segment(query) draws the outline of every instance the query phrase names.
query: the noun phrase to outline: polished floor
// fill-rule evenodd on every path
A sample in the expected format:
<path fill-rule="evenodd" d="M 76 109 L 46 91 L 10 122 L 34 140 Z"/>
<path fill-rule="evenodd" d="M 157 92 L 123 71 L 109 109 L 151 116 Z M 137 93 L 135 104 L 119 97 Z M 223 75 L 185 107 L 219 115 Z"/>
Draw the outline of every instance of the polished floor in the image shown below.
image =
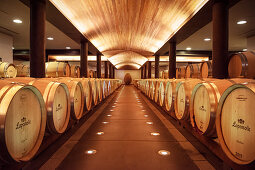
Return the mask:
<path fill-rule="evenodd" d="M 59 149 L 58 154 L 54 156 L 40 168 L 42 169 L 77 170 L 83 169 L 122 170 L 128 169 L 133 170 L 138 170 L 179 169 L 214 169 L 204 158 L 175 128 L 171 123 L 164 123 L 153 109 L 138 90 L 132 86 L 123 86 L 106 106 L 99 112 L 97 117 L 90 121 L 91 125 L 85 130 L 80 129 L 79 133 L 80 137 L 75 136 L 65 144 L 65 146 Z"/>

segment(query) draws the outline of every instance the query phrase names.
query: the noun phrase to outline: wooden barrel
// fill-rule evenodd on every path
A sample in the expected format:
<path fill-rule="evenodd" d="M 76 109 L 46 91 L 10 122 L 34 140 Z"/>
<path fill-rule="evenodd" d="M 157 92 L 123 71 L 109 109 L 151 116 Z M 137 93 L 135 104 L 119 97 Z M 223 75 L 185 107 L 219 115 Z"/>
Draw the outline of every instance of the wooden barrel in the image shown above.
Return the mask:
<path fill-rule="evenodd" d="M 68 63 L 62 62 L 46 62 L 46 77 L 69 77 L 70 75 L 70 65 Z"/>
<path fill-rule="evenodd" d="M 176 118 L 180 120 L 182 119 L 183 120 L 189 119 L 189 107 L 192 91 L 196 84 L 200 83 L 202 81 L 199 79 L 187 79 L 184 81 L 179 82 L 176 86 L 176 99 L 174 105 Z"/>
<path fill-rule="evenodd" d="M 103 98 L 102 84 L 102 80 L 100 79 L 96 79 L 97 84 L 96 82 L 97 87 L 98 97 L 99 101 L 101 102 Z"/>
<path fill-rule="evenodd" d="M 150 91 L 149 94 L 150 92 L 149 96 L 153 101 L 155 96 L 156 83 L 156 79 L 154 79 L 149 81 L 150 83 Z"/>
<path fill-rule="evenodd" d="M 63 83 L 57 82 L 56 80 L 52 79 L 53 80 L 47 79 L 37 79 L 31 78 L 25 77 L 27 78 L 14 78 L 9 80 L 11 81 L 15 81 L 29 84 L 34 86 L 40 91 L 43 96 L 44 101 L 46 105 L 47 117 L 47 129 L 50 133 L 55 134 L 63 133 L 66 129 L 69 122 L 70 114 L 70 97 L 68 87 Z"/>
<path fill-rule="evenodd" d="M 212 61 L 206 61 L 202 63 L 200 67 L 201 78 L 207 78 L 212 76 Z"/>
<path fill-rule="evenodd" d="M 233 81 L 229 80 L 223 80 L 216 79 L 209 81 L 200 83 L 195 86 L 192 93 L 190 104 L 190 118 L 192 126 L 197 128 L 202 134 L 211 137 L 217 137 L 215 125 L 216 112 L 218 104 L 218 102 L 223 92 L 234 83 Z"/>
<path fill-rule="evenodd" d="M 176 85 L 180 82 L 185 80 L 183 79 L 169 79 L 166 84 L 165 91 L 165 109 L 170 112 L 174 111 L 174 104 L 176 93 Z"/>
<path fill-rule="evenodd" d="M 216 117 L 216 126 L 218 138 L 221 146 L 223 150 L 230 159 L 234 162 L 238 164 L 248 164 L 255 160 L 255 150 L 254 143 L 255 135 L 254 131 L 255 127 L 255 113 L 254 115 L 255 105 L 254 103 L 255 99 L 255 83 L 246 83 L 244 84 L 236 84 L 228 88 L 222 95 L 219 102 Z"/>
<path fill-rule="evenodd" d="M 0 155 L 0 159 L 5 162 L 12 162 L 13 160 L 18 162 L 23 161 L 28 161 L 34 157 L 38 150 L 42 142 L 45 131 L 46 121 L 46 110 L 45 103 L 41 94 L 38 89 L 33 86 L 16 83 L 4 80 L 0 80 L 0 103 L 1 117 L 0 126 L 1 131 L 0 140 L 1 140 L 0 144 L 1 150 Z"/>
<path fill-rule="evenodd" d="M 107 84 L 107 80 L 106 79 L 102 79 L 101 81 L 102 91 L 103 99 L 104 99 L 108 96 L 107 87 L 108 89 Z"/>
<path fill-rule="evenodd" d="M 30 77 L 30 69 L 29 65 L 19 64 L 21 65 L 17 65 L 15 66 L 17 70 L 17 77 Z"/>
<path fill-rule="evenodd" d="M 17 71 L 14 65 L 6 62 L 0 62 L 0 77 L 9 78 L 15 78 L 17 74 Z"/>
<path fill-rule="evenodd" d="M 81 82 L 84 92 L 83 90 L 84 96 L 84 111 L 88 111 L 91 110 L 92 105 L 93 103 L 92 88 L 91 83 L 89 78 L 79 78 L 75 80 L 79 80 Z"/>
<path fill-rule="evenodd" d="M 244 52 L 238 53 L 231 55 L 229 59 L 228 70 L 228 74 L 230 78 L 244 77 L 247 78 L 255 78 L 255 68 L 254 70 L 255 64 L 255 52 L 253 51 L 247 51 L 249 52 Z"/>
<path fill-rule="evenodd" d="M 181 78 L 185 78 L 186 68 L 185 66 L 181 66 L 179 69 L 179 76 L 177 77 Z"/>
<path fill-rule="evenodd" d="M 149 98 L 150 96 L 150 90 L 151 80 L 148 79 L 143 81 L 145 81 L 145 88 L 144 91 L 145 89 L 145 93 Z"/>
<path fill-rule="evenodd" d="M 84 98 L 85 98 L 84 94 L 84 90 L 82 84 L 79 80 L 71 79 L 62 78 L 57 81 L 66 84 L 69 90 L 70 97 L 71 109 L 71 116 L 74 120 L 78 120 L 82 117 L 84 108 Z"/>
<path fill-rule="evenodd" d="M 92 103 L 93 105 L 97 105 L 98 103 L 98 98 L 99 100 L 97 88 L 97 83 L 96 79 L 92 78 L 90 79 L 92 92 L 92 97 L 93 101 L 92 99 L 93 102 Z"/>
<path fill-rule="evenodd" d="M 185 73 L 185 78 L 200 78 L 200 64 L 189 64 L 186 66 Z"/>
<path fill-rule="evenodd" d="M 160 81 L 163 79 L 156 79 L 155 82 L 155 91 L 153 99 L 156 103 L 158 102 L 159 94 Z"/>
<path fill-rule="evenodd" d="M 159 101 L 158 102 L 160 106 L 164 106 L 165 102 L 165 91 L 166 85 L 169 80 L 170 79 L 168 79 L 160 81 L 159 90 L 158 89 L 159 97 Z"/>
<path fill-rule="evenodd" d="M 131 73 L 126 73 L 124 77 L 124 81 L 126 85 L 127 85 L 131 84 L 132 80 L 132 78 L 130 74 Z"/>
<path fill-rule="evenodd" d="M 70 75 L 70 76 L 76 78 L 80 78 L 80 67 L 76 65 L 71 65 L 71 66 L 70 70 L 71 68 Z"/>
<path fill-rule="evenodd" d="M 176 79 L 180 79 L 181 78 L 180 73 L 181 69 L 180 68 L 176 68 Z"/>
<path fill-rule="evenodd" d="M 48 129 L 50 133 L 56 134 L 57 133 L 64 133 L 68 125 L 70 116 L 70 97 L 69 93 L 68 88 L 66 84 L 44 79 L 37 79 L 32 82 L 28 83 L 33 85 L 39 89 L 39 90 L 43 95 L 47 110 L 47 129 Z"/>

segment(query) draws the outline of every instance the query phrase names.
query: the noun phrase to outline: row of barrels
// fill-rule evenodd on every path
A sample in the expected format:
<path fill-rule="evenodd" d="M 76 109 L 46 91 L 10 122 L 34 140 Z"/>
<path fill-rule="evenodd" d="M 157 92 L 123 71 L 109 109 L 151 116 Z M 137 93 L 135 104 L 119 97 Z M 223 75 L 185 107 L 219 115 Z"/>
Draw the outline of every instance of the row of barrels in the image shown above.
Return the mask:
<path fill-rule="evenodd" d="M 13 162 L 28 161 L 36 155 L 42 143 L 45 134 L 61 134 L 65 132 L 70 122 L 70 119 L 77 120 L 81 119 L 92 107 L 98 104 L 122 84 L 120 80 L 112 79 L 99 79 L 77 78 L 43 78 L 39 79 L 31 78 L 22 78 L 11 78 L 0 80 L 0 109 L 1 115 L 0 128 L 1 132 L 0 141 L 1 139 L 0 148 L 1 146 L 0 159 L 3 162 Z"/>
<path fill-rule="evenodd" d="M 68 63 L 62 62 L 46 62 L 45 67 L 45 69 L 46 77 L 50 78 L 51 77 L 55 77 L 53 78 L 60 77 L 67 77 L 80 78 L 80 67 L 76 65 L 71 65 L 71 67 Z M 14 66 L 16 65 L 6 62 L 0 62 L 0 77 L 6 78 L 25 77 L 30 77 L 30 66 L 28 65 L 21 64 Z"/>
<path fill-rule="evenodd" d="M 176 68 L 176 78 L 207 78 L 212 76 L 212 62 L 210 61 L 205 61 L 207 62 L 199 63 L 189 64 L 186 66 L 182 66 L 178 68 Z"/>
<path fill-rule="evenodd" d="M 246 52 L 242 52 L 233 54 L 229 56 L 228 61 L 228 74 L 229 78 L 249 78 L 254 79 L 255 77 L 255 68 L 254 70 L 255 64 L 255 52 L 253 51 L 248 51 Z M 212 61 L 205 61 L 207 62 L 189 64 L 186 66 L 182 66 L 178 68 L 176 68 L 176 78 L 207 78 L 212 77 Z M 168 71 L 166 70 L 161 73 L 161 77 L 164 78 L 168 78 Z"/>
<path fill-rule="evenodd" d="M 255 80 L 251 79 L 218 79 L 208 78 L 206 79 L 149 79 L 135 80 L 135 85 L 146 95 L 163 108 L 169 113 L 174 113 L 176 119 L 190 122 L 194 130 L 205 136 L 218 139 L 222 149 L 232 161 L 238 164 L 248 164 L 255 160 L 255 148 L 252 146 L 255 139 L 255 102 Z"/>

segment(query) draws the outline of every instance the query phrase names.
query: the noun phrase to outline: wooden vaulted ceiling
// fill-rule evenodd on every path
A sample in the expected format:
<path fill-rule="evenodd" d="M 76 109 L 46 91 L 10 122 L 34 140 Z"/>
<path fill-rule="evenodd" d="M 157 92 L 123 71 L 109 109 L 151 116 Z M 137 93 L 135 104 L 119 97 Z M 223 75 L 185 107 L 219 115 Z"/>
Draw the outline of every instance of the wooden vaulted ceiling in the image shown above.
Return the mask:
<path fill-rule="evenodd" d="M 132 65 L 138 68 L 147 60 L 145 57 L 151 56 L 171 38 L 174 34 L 179 29 L 209 0 L 50 0 L 73 24 L 80 32 L 116 66 L 120 68 L 128 65 Z"/>

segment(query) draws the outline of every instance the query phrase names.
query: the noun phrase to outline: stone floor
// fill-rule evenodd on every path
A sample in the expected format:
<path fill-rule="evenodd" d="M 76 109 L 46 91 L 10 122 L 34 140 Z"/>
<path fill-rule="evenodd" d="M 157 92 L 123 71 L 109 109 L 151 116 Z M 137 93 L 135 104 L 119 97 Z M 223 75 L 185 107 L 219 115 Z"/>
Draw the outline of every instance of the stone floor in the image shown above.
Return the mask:
<path fill-rule="evenodd" d="M 69 169 L 75 170 L 82 169 L 112 169 L 133 169 L 131 170 L 142 169 L 147 170 L 151 169 L 155 170 L 162 169 L 205 169 L 207 170 L 214 169 L 211 165 L 173 125 L 163 117 L 155 107 L 150 104 L 147 100 L 137 89 L 132 86 L 123 86 L 112 100 L 104 106 L 83 125 L 40 169 Z"/>

